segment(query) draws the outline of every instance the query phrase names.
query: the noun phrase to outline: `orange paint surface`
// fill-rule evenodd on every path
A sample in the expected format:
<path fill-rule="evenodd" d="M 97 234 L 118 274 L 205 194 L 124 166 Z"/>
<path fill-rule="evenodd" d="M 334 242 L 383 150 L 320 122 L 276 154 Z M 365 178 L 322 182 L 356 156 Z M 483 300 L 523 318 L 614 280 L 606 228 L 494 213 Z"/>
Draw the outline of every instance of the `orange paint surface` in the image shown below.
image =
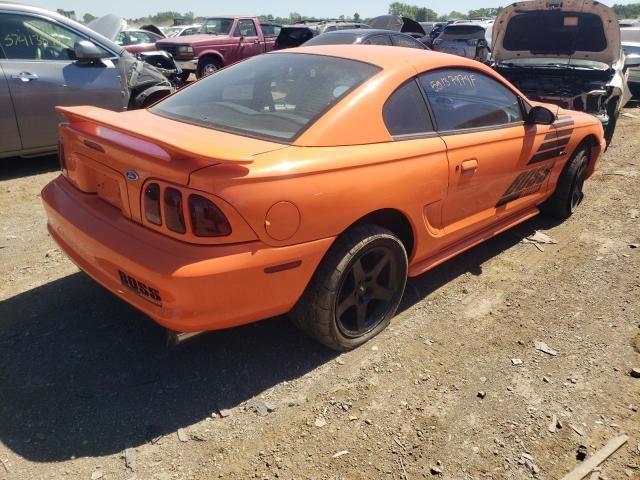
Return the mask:
<path fill-rule="evenodd" d="M 337 56 L 369 62 L 382 68 L 379 73 L 344 97 L 289 145 L 232 134 L 182 123 L 142 111 L 115 113 L 91 107 L 59 108 L 70 122 L 59 127 L 68 173 L 51 182 L 42 192 L 50 233 L 69 257 L 95 280 L 166 327 L 179 331 L 198 331 L 232 327 L 288 312 L 297 302 L 327 250 L 342 232 L 372 212 L 392 211 L 403 216 L 412 227 L 409 273 L 413 277 L 482 241 L 538 213 L 537 206 L 552 194 L 561 171 L 573 151 L 587 138 L 594 139 L 587 176 L 592 174 L 605 143 L 598 119 L 582 113 L 559 110 L 556 124 L 570 121 L 572 132 L 556 157 L 538 160 L 561 127 L 523 123 L 499 127 L 438 133 L 403 139 L 391 137 L 382 114 L 384 103 L 397 88 L 420 73 L 445 67 L 473 69 L 501 82 L 524 100 L 524 96 L 490 68 L 460 57 L 401 48 L 339 45 L 296 49 L 291 52 Z M 171 231 L 165 223 L 156 226 L 145 217 L 144 191 L 152 184 L 158 185 L 161 198 L 168 190 L 180 193 L 186 233 Z M 224 236 L 198 237 L 186 202 L 193 194 L 211 201 L 226 218 L 232 231 Z"/>

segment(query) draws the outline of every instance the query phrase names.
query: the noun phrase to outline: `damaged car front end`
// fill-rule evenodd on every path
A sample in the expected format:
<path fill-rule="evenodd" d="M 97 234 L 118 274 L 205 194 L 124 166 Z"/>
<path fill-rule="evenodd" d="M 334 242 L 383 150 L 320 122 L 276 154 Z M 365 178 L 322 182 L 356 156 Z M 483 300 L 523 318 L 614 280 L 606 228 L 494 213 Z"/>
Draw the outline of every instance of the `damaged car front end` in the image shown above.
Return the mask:
<path fill-rule="evenodd" d="M 620 110 L 631 97 L 626 81 L 628 73 L 624 63 L 625 58 L 621 48 L 620 31 L 615 14 L 611 8 L 591 0 L 532 0 L 513 4 L 501 11 L 494 24 L 492 40 L 494 68 L 515 85 L 532 100 L 555 104 L 563 108 L 587 112 L 597 117 L 603 124 L 607 145 L 611 142 Z"/>

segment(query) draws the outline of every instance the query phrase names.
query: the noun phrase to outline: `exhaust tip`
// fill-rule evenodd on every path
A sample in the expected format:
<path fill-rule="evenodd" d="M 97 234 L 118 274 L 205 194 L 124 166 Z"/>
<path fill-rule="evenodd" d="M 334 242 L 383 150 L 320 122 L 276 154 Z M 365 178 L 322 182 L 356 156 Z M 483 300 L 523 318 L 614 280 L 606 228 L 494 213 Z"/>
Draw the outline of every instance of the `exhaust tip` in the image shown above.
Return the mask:
<path fill-rule="evenodd" d="M 170 345 L 180 345 L 193 338 L 200 335 L 205 332 L 178 332 L 170 330 L 167 330 L 167 343 Z"/>

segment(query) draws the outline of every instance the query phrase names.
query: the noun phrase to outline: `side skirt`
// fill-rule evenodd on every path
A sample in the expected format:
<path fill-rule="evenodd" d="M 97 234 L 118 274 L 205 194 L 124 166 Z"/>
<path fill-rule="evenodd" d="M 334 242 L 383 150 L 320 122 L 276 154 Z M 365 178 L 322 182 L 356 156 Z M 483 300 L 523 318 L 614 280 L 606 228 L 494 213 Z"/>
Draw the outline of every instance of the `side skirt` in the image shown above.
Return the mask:
<path fill-rule="evenodd" d="M 506 218 L 470 237 L 468 237 L 454 244 L 437 254 L 410 266 L 409 271 L 409 277 L 415 277 L 433 268 L 463 252 L 535 216 L 541 212 L 535 207 L 528 209 Z"/>

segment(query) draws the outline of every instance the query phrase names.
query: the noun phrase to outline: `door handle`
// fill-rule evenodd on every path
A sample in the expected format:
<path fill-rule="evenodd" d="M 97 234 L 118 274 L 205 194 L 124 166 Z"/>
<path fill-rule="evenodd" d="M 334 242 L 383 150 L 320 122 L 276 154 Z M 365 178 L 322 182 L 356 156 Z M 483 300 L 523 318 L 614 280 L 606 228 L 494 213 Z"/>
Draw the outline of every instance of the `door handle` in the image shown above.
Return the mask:
<path fill-rule="evenodd" d="M 32 82 L 30 81 L 36 80 L 39 78 L 37 74 L 35 74 L 28 72 L 21 72 L 17 74 L 14 74 L 11 78 L 19 80 L 25 83 Z"/>
<path fill-rule="evenodd" d="M 473 175 L 478 169 L 478 160 L 476 159 L 467 159 L 469 160 L 465 160 L 462 162 L 461 171 L 462 175 L 466 176 L 467 175 Z"/>

